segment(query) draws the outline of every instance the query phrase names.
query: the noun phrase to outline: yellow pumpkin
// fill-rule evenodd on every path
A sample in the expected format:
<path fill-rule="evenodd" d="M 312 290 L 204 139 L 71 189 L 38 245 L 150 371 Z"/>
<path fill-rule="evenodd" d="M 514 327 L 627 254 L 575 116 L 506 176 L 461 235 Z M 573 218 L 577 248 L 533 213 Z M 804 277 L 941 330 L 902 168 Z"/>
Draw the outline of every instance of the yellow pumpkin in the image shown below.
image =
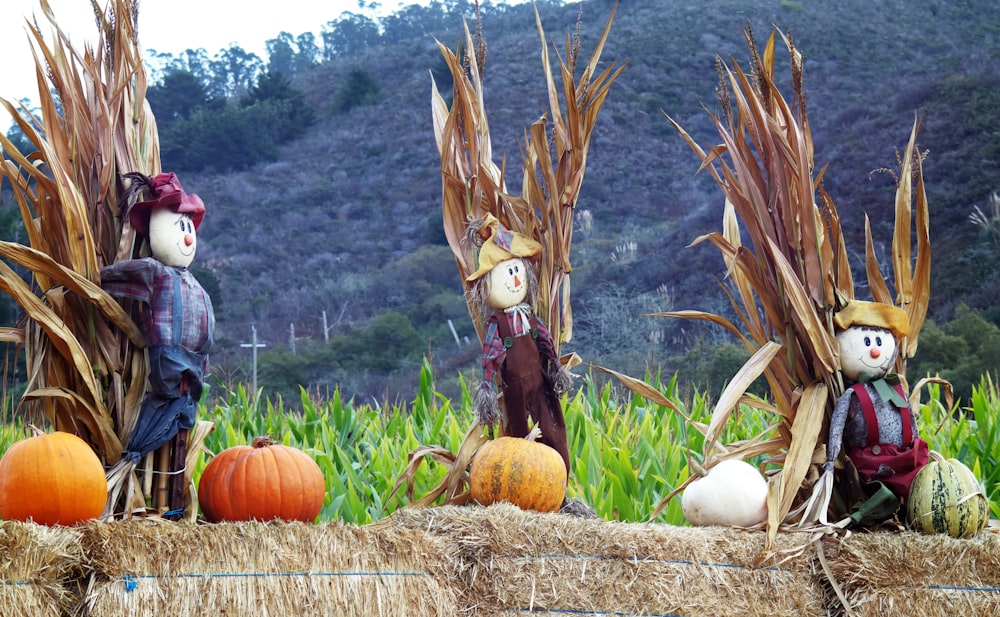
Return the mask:
<path fill-rule="evenodd" d="M 906 503 L 908 520 L 911 528 L 926 534 L 944 533 L 956 538 L 971 537 L 987 526 L 989 517 L 989 502 L 978 480 L 969 468 L 957 459 L 946 459 L 937 452 L 931 451 L 931 459 L 914 477 Z"/>
<path fill-rule="evenodd" d="M 470 469 L 470 492 L 473 500 L 484 505 L 507 501 L 523 509 L 544 512 L 557 511 L 565 499 L 567 484 L 567 470 L 562 457 L 552 448 L 542 443 L 528 439 L 503 436 L 483 444 L 475 456 Z"/>

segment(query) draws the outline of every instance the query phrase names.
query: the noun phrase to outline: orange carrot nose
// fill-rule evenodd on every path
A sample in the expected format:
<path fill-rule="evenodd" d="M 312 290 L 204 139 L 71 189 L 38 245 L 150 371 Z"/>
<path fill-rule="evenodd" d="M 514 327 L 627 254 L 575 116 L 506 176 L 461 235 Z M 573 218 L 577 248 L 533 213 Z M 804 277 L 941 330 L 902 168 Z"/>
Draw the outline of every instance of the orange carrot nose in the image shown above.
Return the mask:
<path fill-rule="evenodd" d="M 881 353 L 880 349 L 876 348 L 872 348 L 870 351 L 870 355 L 873 359 L 877 359 L 880 357 Z"/>
<path fill-rule="evenodd" d="M 521 282 L 517 275 L 515 275 L 514 278 L 514 283 L 516 287 L 519 287 L 521 284 Z"/>
<path fill-rule="evenodd" d="M 189 234 L 185 234 L 184 237 L 184 242 L 185 246 L 190 246 L 194 243 L 194 239 L 193 235 Z"/>

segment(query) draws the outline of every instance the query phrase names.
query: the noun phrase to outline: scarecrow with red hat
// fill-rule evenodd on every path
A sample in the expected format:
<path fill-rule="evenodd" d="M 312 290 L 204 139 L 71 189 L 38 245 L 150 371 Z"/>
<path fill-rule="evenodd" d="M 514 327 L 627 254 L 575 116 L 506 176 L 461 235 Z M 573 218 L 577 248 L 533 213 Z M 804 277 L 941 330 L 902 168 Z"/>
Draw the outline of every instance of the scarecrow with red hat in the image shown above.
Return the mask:
<path fill-rule="evenodd" d="M 541 254 L 542 244 L 524 235 L 507 229 L 490 213 L 485 218 L 470 225 L 466 236 L 479 245 L 478 269 L 465 279 L 473 284 L 469 292 L 486 325 L 482 355 L 483 380 L 476 389 L 474 403 L 478 421 L 492 427 L 500 420 L 503 434 L 516 437 L 527 436 L 532 421 L 541 431 L 540 441 L 556 450 L 562 457 L 569 471 L 570 465 L 565 422 L 559 398 L 570 385 L 571 377 L 559 361 L 550 331 L 534 312 L 531 304 L 537 289 L 537 279 L 532 260 Z M 503 398 L 503 418 L 500 412 L 494 377 L 499 377 Z"/>
<path fill-rule="evenodd" d="M 838 399 L 831 417 L 825 471 L 831 471 L 842 447 L 856 471 L 867 506 L 853 518 L 885 519 L 892 515 L 907 496 L 913 477 L 929 460 L 928 444 L 919 437 L 916 419 L 898 375 L 889 372 L 896 359 L 899 341 L 909 333 L 908 315 L 900 308 L 889 304 L 853 300 L 834 316 L 842 375 L 852 383 Z"/>
<path fill-rule="evenodd" d="M 136 232 L 147 239 L 151 256 L 126 260 L 103 267 L 100 272 L 103 288 L 111 295 L 140 302 L 142 306 L 139 323 L 147 341 L 149 356 L 149 388 L 142 404 L 139 418 L 123 457 L 137 463 L 145 453 L 155 450 L 179 433 L 185 435 L 194 426 L 197 406 L 201 396 L 215 322 L 212 300 L 188 269 L 195 255 L 197 244 L 196 232 L 204 217 L 205 207 L 198 195 L 185 193 L 175 173 L 163 173 L 149 178 L 137 173 L 128 175 L 134 182 L 129 193 L 145 190 L 150 199 L 134 204 L 128 212 L 129 221 Z"/>

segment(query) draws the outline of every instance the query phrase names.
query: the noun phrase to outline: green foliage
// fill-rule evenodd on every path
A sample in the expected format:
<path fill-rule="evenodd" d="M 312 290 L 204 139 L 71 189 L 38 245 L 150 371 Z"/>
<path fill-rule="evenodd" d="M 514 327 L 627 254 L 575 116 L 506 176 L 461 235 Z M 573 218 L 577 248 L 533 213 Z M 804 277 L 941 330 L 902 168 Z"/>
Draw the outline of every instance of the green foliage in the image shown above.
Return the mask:
<path fill-rule="evenodd" d="M 1000 328 L 983 318 L 979 312 L 960 306 L 955 319 L 940 326 L 929 320 L 925 324 L 920 336 L 917 355 L 907 364 L 907 377 L 911 384 L 925 376 L 940 376 L 951 383 L 958 398 L 962 401 L 969 401 L 983 374 L 994 374 L 1000 371 Z"/>
<path fill-rule="evenodd" d="M 160 83 L 149 88 L 147 98 L 156 117 L 160 136 L 161 157 L 165 168 L 183 171 L 210 169 L 221 172 L 244 169 L 257 163 L 277 159 L 279 145 L 302 136 L 315 120 L 313 112 L 306 104 L 302 93 L 292 88 L 290 80 L 279 72 L 258 73 L 253 85 L 249 87 L 239 105 L 227 105 L 224 99 L 212 97 L 206 82 L 187 70 L 174 70 L 165 73 Z"/>
<path fill-rule="evenodd" d="M 671 358 L 665 363 L 667 369 L 676 371 L 683 382 L 698 390 L 709 392 L 720 393 L 748 359 L 750 355 L 747 349 L 741 344 L 725 341 L 719 342 L 701 337 L 682 354 Z M 760 397 L 767 396 L 768 385 L 764 377 L 759 377 L 747 391 Z"/>
<path fill-rule="evenodd" d="M 221 100 L 214 100 L 209 96 L 206 82 L 188 70 L 172 70 L 165 73 L 160 82 L 147 88 L 147 99 L 156 118 L 158 129 L 162 132 L 179 120 L 190 118 L 197 111 L 205 109 L 221 109 L 225 103 Z"/>
<path fill-rule="evenodd" d="M 190 117 L 178 119 L 161 133 L 161 157 L 164 167 L 180 171 L 195 171 L 205 169 L 220 171 L 242 170 L 259 162 L 278 159 L 278 145 L 286 141 L 290 127 L 291 104 L 287 101 L 266 100 L 241 107 L 227 107 L 221 110 L 198 109 Z"/>
<path fill-rule="evenodd" d="M 200 416 L 216 422 L 217 428 L 205 444 L 211 452 L 252 441 L 255 436 L 269 435 L 283 443 L 304 449 L 318 462 L 327 479 L 328 494 L 320 519 L 365 524 L 384 517 L 411 501 L 407 495 L 388 496 L 407 463 L 409 453 L 421 446 L 436 445 L 456 453 L 474 419 L 471 398 L 463 381 L 460 397 L 453 403 L 437 391 L 430 365 L 425 359 L 420 374 L 420 387 L 413 401 L 382 409 L 342 400 L 337 390 L 327 399 L 301 392 L 302 413 L 285 412 L 280 399 L 276 404 L 248 398 L 241 387 L 211 411 L 203 409 Z M 610 383 L 599 384 L 591 378 L 564 401 L 573 465 L 567 494 L 592 506 L 602 519 L 632 522 L 647 521 L 658 504 L 690 476 L 689 456 L 700 462 L 704 439 L 697 427 L 707 425 L 713 409 L 704 396 L 697 394 L 686 404 L 679 398 L 676 376 L 667 384 L 647 375 L 648 380 L 690 417 L 690 421 L 668 408 L 655 405 Z M 939 389 L 930 386 L 930 400 L 920 407 L 920 428 L 933 449 L 964 461 L 984 483 L 995 518 L 1000 512 L 1000 392 L 987 376 L 975 390 L 972 408 L 951 415 L 941 406 Z M 771 419 L 761 412 L 744 406 L 724 428 L 721 441 L 731 443 L 766 431 Z M 416 473 L 413 497 L 427 494 L 448 471 L 443 465 L 428 459 Z M 662 523 L 685 525 L 678 498 L 672 499 L 655 520 Z M 205 465 L 201 462 L 195 472 L 196 481 Z"/>
<path fill-rule="evenodd" d="M 400 367 L 404 359 L 418 357 L 424 346 L 424 341 L 407 316 L 392 311 L 376 316 L 367 326 L 353 330 L 350 334 L 337 336 L 331 339 L 331 348 L 340 365 L 349 370 L 369 370 L 383 372 L 390 372 Z"/>
<path fill-rule="evenodd" d="M 348 74 L 339 87 L 334 103 L 334 110 L 339 113 L 344 113 L 357 106 L 374 104 L 378 101 L 379 86 L 378 82 L 374 76 L 363 68 L 355 67 Z"/>
<path fill-rule="evenodd" d="M 289 141 L 304 135 L 308 127 L 315 122 L 315 114 L 306 104 L 302 93 L 293 88 L 290 78 L 279 72 L 268 71 L 259 75 L 256 84 L 250 88 L 241 105 L 247 107 L 260 103 L 271 101 L 278 103 L 287 103 L 287 114 L 282 120 L 281 128 L 283 132 L 280 142 Z"/>
<path fill-rule="evenodd" d="M 411 496 L 400 493 L 388 499 L 411 454 L 417 447 L 435 445 L 456 453 L 474 419 L 471 397 L 464 381 L 454 403 L 439 393 L 429 361 L 425 360 L 419 372 L 419 388 L 413 400 L 384 408 L 343 400 L 339 390 L 327 393 L 301 391 L 294 411 L 278 397 L 274 401 L 250 395 L 240 384 L 211 406 L 199 409 L 199 419 L 213 422 L 215 427 L 205 440 L 205 448 L 214 454 L 264 435 L 304 451 L 316 461 L 326 477 L 327 495 L 319 520 L 366 524 L 381 519 L 411 502 Z M 686 403 L 679 397 L 677 377 L 664 384 L 654 375 L 645 378 L 690 417 L 690 421 L 666 407 L 655 405 L 611 383 L 600 384 L 588 377 L 582 386 L 563 400 L 573 462 L 567 494 L 592 506 L 602 519 L 635 522 L 647 522 L 657 505 L 690 477 L 689 456 L 700 462 L 704 439 L 698 427 L 707 425 L 713 410 L 705 397 L 697 393 Z M 974 390 L 968 409 L 945 410 L 938 386 L 929 385 L 928 400 L 919 407 L 918 419 L 922 436 L 941 454 L 964 461 L 982 482 L 990 500 L 992 517 L 1000 518 L 1000 391 L 992 378 L 986 375 Z M 744 406 L 724 427 L 721 441 L 731 443 L 766 431 L 770 419 L 761 412 Z M 426 495 L 444 476 L 447 467 L 428 458 L 417 471 L 412 498 Z M 0 426 L 0 452 L 27 436 L 24 418 L 17 416 Z M 673 498 L 654 521 L 686 526 L 678 498 Z M 209 459 L 201 456 L 193 471 L 196 486 Z"/>
<path fill-rule="evenodd" d="M 931 449 L 939 452 L 947 458 L 957 458 L 970 467 L 976 477 L 980 479 L 990 503 L 992 518 L 1000 518 L 1000 392 L 993 378 L 987 373 L 973 389 L 968 407 L 949 410 L 943 406 L 940 388 L 933 384 L 929 389 L 929 401 L 920 407 L 918 424 L 921 428 L 921 436 L 928 442 Z"/>

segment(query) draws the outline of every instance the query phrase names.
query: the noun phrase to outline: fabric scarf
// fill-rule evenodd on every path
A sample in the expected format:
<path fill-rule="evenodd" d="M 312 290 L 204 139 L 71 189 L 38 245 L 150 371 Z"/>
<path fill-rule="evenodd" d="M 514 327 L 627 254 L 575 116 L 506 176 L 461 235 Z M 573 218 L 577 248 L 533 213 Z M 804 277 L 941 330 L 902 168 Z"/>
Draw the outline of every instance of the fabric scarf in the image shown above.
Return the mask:
<path fill-rule="evenodd" d="M 513 316 L 515 324 L 512 330 L 516 333 L 524 334 L 531 331 L 531 323 L 532 309 L 528 304 L 523 302 L 513 306 L 503 309 L 505 313 Z M 520 326 L 517 326 L 518 322 L 520 322 Z"/>

